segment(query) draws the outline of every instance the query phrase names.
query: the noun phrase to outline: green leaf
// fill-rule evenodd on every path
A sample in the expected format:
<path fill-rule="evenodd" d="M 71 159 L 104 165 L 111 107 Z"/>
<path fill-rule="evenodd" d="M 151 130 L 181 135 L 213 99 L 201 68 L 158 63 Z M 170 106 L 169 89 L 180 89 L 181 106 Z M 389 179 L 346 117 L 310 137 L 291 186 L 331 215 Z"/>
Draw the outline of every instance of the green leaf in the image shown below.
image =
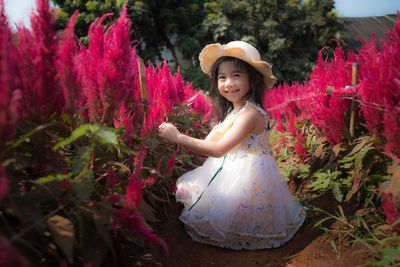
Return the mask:
<path fill-rule="evenodd" d="M 364 162 L 364 159 L 366 159 L 369 153 L 374 152 L 372 151 L 377 150 L 373 147 L 366 147 L 362 149 L 356 155 L 354 163 L 355 169 L 359 171 L 359 170 L 363 169 L 366 162 Z"/>
<path fill-rule="evenodd" d="M 118 138 L 116 134 L 111 130 L 106 128 L 101 128 L 94 133 L 96 137 L 98 137 L 101 143 L 106 144 L 118 145 Z"/>
<path fill-rule="evenodd" d="M 13 143 L 12 148 L 14 148 L 18 146 L 25 141 L 31 136 L 35 134 L 35 133 L 40 131 L 54 124 L 52 123 L 48 123 L 50 124 L 41 125 L 37 126 L 37 127 L 26 134 L 22 136 L 22 137 L 15 142 Z"/>
<path fill-rule="evenodd" d="M 334 240 L 330 240 L 332 241 L 330 242 L 332 246 L 336 253 L 338 253 L 338 251 L 335 243 Z"/>
<path fill-rule="evenodd" d="M 339 201 L 340 202 L 342 202 L 343 198 L 343 193 L 341 191 L 340 187 L 338 183 L 333 183 L 332 186 L 333 196 L 334 194 L 335 199 Z"/>
<path fill-rule="evenodd" d="M 86 135 L 89 131 L 94 132 L 98 130 L 99 128 L 99 126 L 98 125 L 94 125 L 86 124 L 87 125 L 82 125 L 76 129 L 71 133 L 70 137 L 56 144 L 53 148 L 55 150 L 61 147 L 71 143 L 76 140 L 80 137 Z"/>
<path fill-rule="evenodd" d="M 90 170 L 85 170 L 77 176 L 73 181 L 71 185 L 74 190 L 76 193 L 78 200 L 82 201 L 85 200 L 89 200 L 91 195 L 94 190 L 94 176 L 92 171 Z"/>
<path fill-rule="evenodd" d="M 326 217 L 320 220 L 314 224 L 314 227 L 318 227 L 319 226 L 324 222 L 333 218 L 329 217 Z"/>
<path fill-rule="evenodd" d="M 90 163 L 94 150 L 94 146 L 86 146 L 79 149 L 73 159 L 71 169 L 72 175 L 77 175 L 80 173 L 90 165 Z"/>
<path fill-rule="evenodd" d="M 51 182 L 55 180 L 60 181 L 64 179 L 68 179 L 71 178 L 71 174 L 69 173 L 67 174 L 58 174 L 54 176 L 55 175 L 50 175 L 43 177 L 41 177 L 35 180 L 35 182 L 40 183 L 46 183 Z"/>

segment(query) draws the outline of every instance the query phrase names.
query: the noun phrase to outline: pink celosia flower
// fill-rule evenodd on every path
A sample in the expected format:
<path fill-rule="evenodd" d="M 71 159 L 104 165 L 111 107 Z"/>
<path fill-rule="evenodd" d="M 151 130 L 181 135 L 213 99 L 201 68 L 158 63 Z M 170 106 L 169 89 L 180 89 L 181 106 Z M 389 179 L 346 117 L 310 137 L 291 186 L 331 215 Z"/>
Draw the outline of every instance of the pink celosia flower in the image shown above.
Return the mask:
<path fill-rule="evenodd" d="M 129 39 L 131 22 L 127 16 L 127 10 L 125 4 L 116 24 L 111 26 L 106 32 L 102 23 L 109 13 L 95 20 L 91 25 L 89 29 L 89 47 L 80 46 L 80 50 L 76 62 L 79 78 L 84 94 L 86 98 L 91 122 L 104 122 L 113 123 L 115 115 L 118 111 L 121 105 L 126 105 L 126 108 L 133 110 L 135 120 L 140 114 L 141 109 L 137 91 L 139 87 L 138 82 L 137 57 Z"/>
<path fill-rule="evenodd" d="M 35 119 L 44 120 L 56 112 L 60 113 L 63 106 L 63 100 L 62 91 L 58 85 L 56 68 L 57 46 L 57 35 L 54 31 L 55 18 L 53 9 L 50 9 L 48 0 L 36 0 L 37 13 L 31 12 L 31 32 L 22 26 L 19 26 L 17 31 L 19 59 L 17 62 L 19 75 L 21 82 L 21 88 L 23 93 L 22 104 L 22 110 L 25 115 Z"/>
<path fill-rule="evenodd" d="M 171 157 L 167 162 L 165 168 L 164 178 L 168 178 L 172 176 L 173 170 L 175 166 L 175 161 L 177 154 L 179 150 L 179 146 L 177 146 L 177 148 L 174 153 L 173 153 Z"/>
<path fill-rule="evenodd" d="M 384 213 L 386 217 L 386 221 L 390 227 L 393 223 L 399 220 L 400 220 L 400 210 L 395 206 L 391 192 L 382 190 L 380 189 L 374 189 L 377 191 L 381 193 L 384 197 L 382 204 L 383 213 Z M 392 227 L 393 230 L 399 233 L 400 233 L 400 222 Z"/>
<path fill-rule="evenodd" d="M 117 182 L 117 174 L 114 169 L 113 169 L 111 164 L 110 163 L 109 171 L 107 173 L 106 185 L 106 189 L 111 190 L 112 190 L 115 185 Z"/>
<path fill-rule="evenodd" d="M 29 266 L 28 262 L 24 259 L 12 245 L 5 241 L 0 241 L 0 266 L 5 266 L 22 267 Z"/>
<path fill-rule="evenodd" d="M 0 167 L 0 204 L 1 204 L 4 198 L 8 192 L 8 183 L 7 174 L 5 169 L 1 164 Z"/>
<path fill-rule="evenodd" d="M 112 194 L 114 195 L 107 196 L 103 199 L 105 200 L 112 204 L 116 204 L 120 202 L 121 199 L 123 199 L 123 196 L 118 194 Z"/>
<path fill-rule="evenodd" d="M 2 158 L 4 151 L 4 144 L 13 136 L 19 117 L 19 102 L 21 98 L 21 92 L 18 88 L 17 79 L 16 80 L 17 71 L 16 73 L 17 68 L 16 64 L 17 58 L 17 51 L 13 42 L 12 41 L 11 31 L 5 13 L 4 6 L 4 2 L 0 0 L 0 130 L 0 159 Z"/>
<path fill-rule="evenodd" d="M 114 237 L 116 238 L 117 229 L 122 226 L 131 232 L 136 232 L 143 236 L 145 240 L 151 243 L 161 245 L 164 249 L 168 256 L 169 254 L 168 247 L 164 240 L 163 240 L 156 235 L 152 233 L 150 229 L 148 228 L 140 215 L 137 210 L 130 208 L 126 206 L 119 210 L 115 210 L 113 214 L 113 221 Z"/>
<path fill-rule="evenodd" d="M 148 148 L 144 145 L 140 150 L 135 157 L 134 162 L 134 171 L 132 175 L 130 176 L 129 180 L 129 184 L 126 190 L 126 193 L 127 205 L 131 207 L 132 208 L 137 208 L 140 204 L 142 197 L 142 191 L 144 184 L 144 183 L 141 179 L 140 175 L 144 159 L 147 153 Z"/>
<path fill-rule="evenodd" d="M 70 180 L 68 179 L 64 179 L 62 180 L 61 180 L 59 184 L 62 190 L 63 192 L 64 190 L 64 192 L 69 190 L 70 186 Z"/>
<path fill-rule="evenodd" d="M 153 173 L 149 175 L 149 176 L 145 181 L 145 185 L 146 187 L 150 187 L 154 185 L 156 182 L 159 176 L 160 169 L 162 160 L 166 157 L 164 155 L 159 161 L 156 169 L 157 173 Z"/>
<path fill-rule="evenodd" d="M 123 140 L 126 141 L 129 146 L 133 146 L 133 141 L 132 136 L 134 132 L 134 116 L 131 111 L 127 110 L 127 109 L 123 103 L 118 111 L 118 112 L 114 118 L 114 127 L 117 128 L 123 127 L 125 129 L 125 133 L 122 137 Z"/>
<path fill-rule="evenodd" d="M 400 159 L 400 139 L 399 135 L 400 127 L 400 85 L 399 81 L 400 65 L 400 14 L 398 12 L 397 21 L 392 32 L 388 31 L 386 33 L 388 40 L 381 40 L 380 51 L 377 49 L 374 35 L 372 36 L 370 44 L 363 40 L 363 45 L 360 51 L 359 99 L 365 104 L 360 107 L 364 116 L 368 130 L 377 134 L 384 142 L 384 149 L 387 155 L 396 160 Z"/>
<path fill-rule="evenodd" d="M 81 93 L 81 89 L 78 83 L 77 72 L 74 62 L 74 58 L 76 57 L 77 53 L 77 45 L 74 36 L 75 21 L 78 14 L 77 10 L 69 20 L 66 29 L 64 32 L 64 37 L 61 43 L 60 47 L 58 51 L 58 57 L 56 63 L 57 70 L 58 76 L 63 93 L 64 97 L 66 111 L 71 115 L 79 108 L 79 104 Z"/>
<path fill-rule="evenodd" d="M 175 183 L 171 183 L 171 182 L 166 185 L 168 189 L 171 193 L 176 193 L 177 187 L 176 189 Z"/>

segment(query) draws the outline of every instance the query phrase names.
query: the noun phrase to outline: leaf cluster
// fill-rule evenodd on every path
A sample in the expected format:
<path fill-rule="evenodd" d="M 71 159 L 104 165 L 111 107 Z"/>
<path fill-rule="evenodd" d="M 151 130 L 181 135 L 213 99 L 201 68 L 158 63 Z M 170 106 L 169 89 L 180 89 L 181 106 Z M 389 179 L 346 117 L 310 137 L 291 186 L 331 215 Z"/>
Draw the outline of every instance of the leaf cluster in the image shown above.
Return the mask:
<path fill-rule="evenodd" d="M 70 120 L 54 120 L 45 125 L 37 125 L 31 121 L 21 121 L 16 136 L 21 136 L 8 143 L 4 163 L 7 168 L 9 187 L 9 192 L 2 204 L 0 215 L 0 235 L 11 243 L 31 264 L 43 264 L 54 265 L 65 259 L 71 264 L 82 264 L 90 261 L 94 267 L 107 263 L 118 264 L 117 254 L 121 247 L 120 243 L 130 242 L 138 246 L 148 246 L 141 234 L 120 229 L 117 233 L 113 226 L 113 213 L 124 206 L 126 188 L 129 183 L 129 178 L 135 169 L 134 160 L 137 150 L 145 144 L 149 149 L 139 176 L 144 182 L 153 173 L 158 177 L 154 184 L 143 188 L 143 199 L 138 210 L 148 225 L 155 225 L 163 216 L 164 208 L 168 203 L 172 193 L 169 187 L 177 176 L 201 163 L 203 159 L 187 153 L 181 149 L 177 155 L 172 177 L 164 177 L 166 163 L 176 149 L 159 139 L 156 133 L 144 139 L 139 138 L 140 125 L 130 138 L 134 138 L 133 147 L 127 147 L 125 135 L 125 129 L 93 124 L 83 124 L 77 117 L 73 124 L 76 128 L 72 127 Z M 201 119 L 187 110 L 188 106 L 175 106 L 174 114 L 167 118 L 184 130 L 196 137 L 203 137 L 208 127 L 206 123 L 194 129 L 192 122 Z M 110 185 L 108 180 L 115 173 L 115 183 Z"/>

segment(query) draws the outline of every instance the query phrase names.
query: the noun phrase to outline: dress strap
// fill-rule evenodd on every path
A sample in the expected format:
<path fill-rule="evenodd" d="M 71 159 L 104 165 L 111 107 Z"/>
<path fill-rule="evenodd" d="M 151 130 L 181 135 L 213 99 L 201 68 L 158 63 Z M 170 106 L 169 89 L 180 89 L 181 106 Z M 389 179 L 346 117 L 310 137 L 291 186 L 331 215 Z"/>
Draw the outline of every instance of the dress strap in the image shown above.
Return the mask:
<path fill-rule="evenodd" d="M 246 101 L 246 108 L 248 107 L 252 107 L 256 109 L 258 111 L 263 115 L 268 117 L 268 115 L 266 111 L 258 104 L 248 101 Z"/>
<path fill-rule="evenodd" d="M 265 126 L 266 124 L 266 130 L 268 130 L 268 123 L 269 117 L 266 111 L 258 104 L 251 102 L 247 100 L 246 103 L 246 107 L 243 109 L 247 109 L 248 107 L 252 107 L 254 108 L 264 116 Z"/>

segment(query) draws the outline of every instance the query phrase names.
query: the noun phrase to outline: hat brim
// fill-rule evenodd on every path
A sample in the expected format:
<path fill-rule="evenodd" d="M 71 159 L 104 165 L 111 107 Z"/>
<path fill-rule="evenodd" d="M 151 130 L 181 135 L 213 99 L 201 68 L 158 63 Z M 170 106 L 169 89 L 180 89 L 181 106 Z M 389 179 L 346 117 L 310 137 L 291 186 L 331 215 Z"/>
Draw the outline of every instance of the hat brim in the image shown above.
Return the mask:
<path fill-rule="evenodd" d="M 267 62 L 259 60 L 252 58 L 247 55 L 245 50 L 239 47 L 230 47 L 217 43 L 208 45 L 202 50 L 199 56 L 200 66 L 202 71 L 210 76 L 211 67 L 220 57 L 227 56 L 234 57 L 242 60 L 246 62 L 252 66 L 264 76 L 264 81 L 267 88 L 268 89 L 273 87 L 277 80 L 275 76 L 273 75 L 271 67 Z"/>

